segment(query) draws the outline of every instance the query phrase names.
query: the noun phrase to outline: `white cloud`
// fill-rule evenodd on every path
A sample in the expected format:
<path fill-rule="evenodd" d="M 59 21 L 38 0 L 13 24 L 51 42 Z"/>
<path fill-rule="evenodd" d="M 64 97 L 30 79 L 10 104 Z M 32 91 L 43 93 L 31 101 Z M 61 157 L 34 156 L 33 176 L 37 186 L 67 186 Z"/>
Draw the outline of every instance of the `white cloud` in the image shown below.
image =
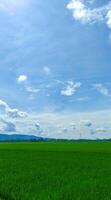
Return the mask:
<path fill-rule="evenodd" d="M 100 93 L 105 96 L 109 96 L 109 92 L 108 88 L 107 88 L 101 84 L 93 84 L 93 87 Z"/>
<path fill-rule="evenodd" d="M 40 89 L 38 88 L 34 88 L 30 86 L 26 86 L 26 91 L 30 93 L 36 93 L 40 92 Z"/>
<path fill-rule="evenodd" d="M 3 127 L 3 131 L 7 133 L 11 132 L 15 133 L 16 132 L 16 128 L 15 124 L 9 121 L 4 121 L 2 122 L 6 125 Z"/>
<path fill-rule="evenodd" d="M 59 113 L 51 111 L 48 113 L 49 112 L 39 113 L 26 113 L 21 111 L 17 109 L 11 108 L 10 107 L 7 103 L 1 100 L 0 101 L 0 111 L 4 109 L 4 113 L 0 113 L 0 132 L 3 133 L 13 132 L 21 134 L 32 134 L 38 136 L 42 136 L 52 138 L 74 139 L 102 139 L 107 138 L 105 139 L 111 138 L 111 111 L 86 112 L 73 112 Z"/>
<path fill-rule="evenodd" d="M 75 113 L 71 112 L 67 113 L 43 113 L 36 115 L 35 115 L 32 120 L 31 119 L 29 115 L 30 120 L 29 121 L 38 121 L 42 130 L 42 135 L 43 133 L 44 137 L 48 137 L 52 138 L 52 137 L 56 138 L 73 139 L 95 139 L 110 138 L 111 136 L 111 111 L 100 111 L 98 112 L 86 112 Z M 103 129 L 100 130 L 103 132 L 97 132 L 96 129 L 98 130 L 98 127 L 104 127 L 102 126 L 107 127 L 107 132 L 103 131 Z M 29 124 L 31 122 L 27 123 Z M 34 133 L 37 134 L 37 133 L 38 132 Z M 73 128 L 74 125 L 74 130 Z"/>
<path fill-rule="evenodd" d="M 76 123 L 71 123 L 70 125 L 73 130 L 77 129 L 76 128 Z"/>
<path fill-rule="evenodd" d="M 28 76 L 26 75 L 20 75 L 17 79 L 18 83 L 22 83 L 27 81 L 28 80 Z"/>
<path fill-rule="evenodd" d="M 23 86 L 26 92 L 30 93 L 30 97 L 29 98 L 33 99 L 34 98 L 33 94 L 35 94 L 39 93 L 41 89 L 33 87 L 34 86 L 31 86 L 29 81 L 28 80 L 28 76 L 26 75 L 20 75 L 17 79 L 17 81 L 19 84 L 24 83 Z"/>
<path fill-rule="evenodd" d="M 44 73 L 47 75 L 51 75 L 51 69 L 49 67 L 45 66 L 43 69 Z"/>
<path fill-rule="evenodd" d="M 18 117 L 22 118 L 27 117 L 27 113 L 25 112 L 23 112 L 17 109 L 13 109 L 9 108 L 10 109 L 6 110 L 7 115 L 12 118 L 18 118 Z"/>
<path fill-rule="evenodd" d="M 66 127 L 62 128 L 62 132 L 65 134 L 69 133 L 68 132 L 68 128 L 64 128 Z"/>
<path fill-rule="evenodd" d="M 111 30 L 111 10 L 109 10 L 106 16 L 106 21 L 107 25 Z"/>
<path fill-rule="evenodd" d="M 38 123 L 35 124 L 36 129 L 39 134 L 42 133 L 41 125 Z"/>
<path fill-rule="evenodd" d="M 5 102 L 1 100 L 0 101 L 0 107 L 4 109 L 5 114 L 10 117 L 13 118 L 21 117 L 22 118 L 27 116 L 27 113 L 25 112 L 23 112 L 17 109 L 13 109 L 9 107 L 9 105 Z"/>
<path fill-rule="evenodd" d="M 73 17 L 77 20 L 83 20 L 81 21 L 86 20 L 84 21 L 89 20 L 89 16 L 87 15 L 89 15 L 88 11 L 87 11 L 85 6 L 81 1 L 77 0 L 72 0 L 67 6 L 67 8 L 73 10 Z"/>
<path fill-rule="evenodd" d="M 109 3 L 105 5 L 100 7 L 91 9 L 89 3 L 89 7 L 86 3 L 87 3 L 87 1 L 84 0 L 71 0 L 67 5 L 67 9 L 72 10 L 73 14 L 73 18 L 76 20 L 81 21 L 83 23 L 95 23 L 100 21 L 104 21 L 108 27 L 109 28 L 111 28 L 111 1 L 107 2 Z M 88 3 L 89 2 L 90 2 L 89 0 Z"/>
<path fill-rule="evenodd" d="M 5 108 L 5 110 L 9 109 L 9 107 L 7 103 L 1 100 L 0 101 L 0 107 Z"/>
<path fill-rule="evenodd" d="M 106 128 L 98 128 L 97 127 L 96 132 L 101 133 L 103 133 L 107 132 Z"/>
<path fill-rule="evenodd" d="M 39 123 L 36 123 L 35 126 L 37 130 L 40 130 L 41 128 Z"/>
<path fill-rule="evenodd" d="M 82 120 L 81 119 L 80 124 L 86 126 L 87 127 L 91 127 L 92 126 L 92 122 L 89 120 Z"/>
<path fill-rule="evenodd" d="M 79 82 L 74 83 L 73 81 L 67 81 L 67 85 L 65 89 L 61 90 L 61 95 L 66 96 L 70 96 L 74 95 L 78 88 L 79 89 L 81 87 L 81 83 Z"/>

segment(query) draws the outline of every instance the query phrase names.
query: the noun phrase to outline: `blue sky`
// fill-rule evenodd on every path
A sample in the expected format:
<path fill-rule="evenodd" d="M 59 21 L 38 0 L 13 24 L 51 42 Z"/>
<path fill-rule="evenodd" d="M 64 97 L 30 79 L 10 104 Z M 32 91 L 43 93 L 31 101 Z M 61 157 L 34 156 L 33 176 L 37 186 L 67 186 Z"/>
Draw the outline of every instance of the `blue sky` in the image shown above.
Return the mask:
<path fill-rule="evenodd" d="M 111 131 L 111 116 L 110 112 L 111 98 L 111 76 L 110 72 L 111 62 L 111 0 L 64 0 L 60 1 L 56 0 L 48 0 L 45 2 L 42 0 L 0 0 L 0 84 L 0 133 L 25 133 L 51 137 L 68 138 L 109 138 Z"/>

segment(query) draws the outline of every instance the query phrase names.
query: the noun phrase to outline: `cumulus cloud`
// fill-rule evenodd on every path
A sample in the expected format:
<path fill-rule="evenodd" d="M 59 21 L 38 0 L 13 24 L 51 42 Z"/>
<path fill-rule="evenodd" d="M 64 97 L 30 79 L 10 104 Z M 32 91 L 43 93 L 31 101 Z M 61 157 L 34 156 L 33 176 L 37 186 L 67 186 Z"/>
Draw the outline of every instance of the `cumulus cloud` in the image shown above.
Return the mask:
<path fill-rule="evenodd" d="M 76 20 L 81 21 L 83 23 L 94 23 L 102 21 L 104 21 L 108 27 L 109 28 L 111 28 L 111 1 L 107 2 L 109 3 L 103 6 L 91 9 L 90 4 L 86 3 L 91 1 L 79 0 L 71 0 L 67 5 L 67 9 L 72 10 L 73 14 L 73 18 Z"/>
<path fill-rule="evenodd" d="M 95 136 L 96 139 L 107 139 L 111 138 L 110 134 L 108 133 L 108 129 L 104 127 L 101 127 L 91 130 L 91 134 Z"/>
<path fill-rule="evenodd" d="M 0 101 L 0 107 L 5 109 L 5 110 L 9 109 L 9 107 L 7 103 L 5 101 L 1 100 Z"/>
<path fill-rule="evenodd" d="M 65 89 L 61 90 L 61 95 L 66 96 L 70 96 L 74 95 L 78 88 L 79 89 L 81 87 L 81 83 L 79 82 L 74 83 L 73 81 L 67 81 L 67 85 Z"/>
<path fill-rule="evenodd" d="M 83 125 L 87 127 L 91 127 L 92 126 L 92 122 L 89 120 L 80 120 L 80 124 Z"/>
<path fill-rule="evenodd" d="M 13 120 L 13 122 L 8 119 L 5 118 L 5 119 L 2 117 L 0 117 L 0 132 L 3 133 L 8 133 L 12 132 L 15 133 L 16 131 L 16 126 L 14 122 Z"/>
<path fill-rule="evenodd" d="M 107 88 L 101 84 L 93 84 L 93 87 L 100 93 L 105 96 L 108 96 L 109 95 L 109 91 L 108 88 Z"/>
<path fill-rule="evenodd" d="M 106 16 L 106 21 L 107 25 L 111 30 L 111 10 L 109 10 Z"/>
<path fill-rule="evenodd" d="M 76 123 L 71 123 L 70 125 L 73 130 L 77 129 L 76 128 Z"/>
<path fill-rule="evenodd" d="M 32 135 L 47 137 L 51 138 L 76 139 L 98 139 L 111 138 L 111 111 L 86 112 L 75 112 L 57 113 L 53 112 L 35 113 L 29 113 L 28 112 L 27 117 L 22 117 L 27 115 L 22 114 L 24 115 L 21 116 L 20 114 L 18 115 L 19 110 L 10 108 L 9 105 L 5 102 L 1 100 L 0 101 L 0 112 L 2 107 L 3 110 L 4 108 L 4 113 L 0 114 L 0 132 L 2 133 L 15 132 L 21 134 L 34 134 Z M 9 114 L 10 109 L 11 109 L 11 114 Z"/>
<path fill-rule="evenodd" d="M 62 128 L 62 132 L 66 134 L 67 132 L 68 134 L 68 128 L 64 128 L 66 127 Z"/>
<path fill-rule="evenodd" d="M 22 83 L 27 81 L 28 80 L 28 76 L 26 75 L 20 75 L 17 79 L 18 83 Z"/>
<path fill-rule="evenodd" d="M 4 101 L 0 100 L 0 107 L 4 109 L 5 114 L 12 118 L 22 117 L 21 118 L 28 116 L 27 115 L 27 113 L 25 112 L 23 112 L 17 109 L 14 109 L 10 108 L 8 104 Z"/>
<path fill-rule="evenodd" d="M 100 127 L 102 128 L 97 128 L 96 131 L 98 133 L 103 133 L 107 132 L 106 128 Z"/>
<path fill-rule="evenodd" d="M 12 133 L 16 132 L 16 128 L 15 124 L 9 121 L 3 121 L 4 125 L 5 124 L 4 128 L 4 132 L 10 133 L 8 132 L 14 132 Z"/>
<path fill-rule="evenodd" d="M 18 117 L 23 118 L 27 116 L 27 113 L 25 112 L 23 112 L 17 109 L 13 109 L 9 108 L 10 109 L 6 110 L 6 114 L 7 113 L 9 117 L 13 118 L 17 118 Z"/>
<path fill-rule="evenodd" d="M 35 124 L 37 135 L 42 136 L 40 135 L 44 132 L 43 131 L 40 124 L 39 123 L 35 123 Z"/>

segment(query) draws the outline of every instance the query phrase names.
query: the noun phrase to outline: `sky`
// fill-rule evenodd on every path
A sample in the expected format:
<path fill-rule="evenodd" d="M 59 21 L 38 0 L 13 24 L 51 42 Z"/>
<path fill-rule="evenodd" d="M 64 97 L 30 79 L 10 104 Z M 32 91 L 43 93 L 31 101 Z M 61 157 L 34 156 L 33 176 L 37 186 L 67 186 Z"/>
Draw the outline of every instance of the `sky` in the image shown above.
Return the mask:
<path fill-rule="evenodd" d="M 28 134 L 45 137 L 72 139 L 98 139 L 111 138 L 111 75 L 110 71 L 111 65 L 111 0 L 61 0 L 49 0 L 45 1 L 41 0 L 0 0 L 0 133 L 9 134 L 15 133 L 18 134 Z"/>

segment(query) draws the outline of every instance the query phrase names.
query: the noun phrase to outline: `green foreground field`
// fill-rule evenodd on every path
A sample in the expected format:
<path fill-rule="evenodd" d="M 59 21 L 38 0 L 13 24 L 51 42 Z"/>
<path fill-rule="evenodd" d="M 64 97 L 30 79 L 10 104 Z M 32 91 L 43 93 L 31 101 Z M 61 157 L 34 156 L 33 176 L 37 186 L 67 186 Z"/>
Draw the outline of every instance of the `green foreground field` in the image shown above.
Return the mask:
<path fill-rule="evenodd" d="M 36 143 L 0 143 L 0 200 L 111 200 L 111 142 L 85 142 L 78 143 L 80 142 L 63 142 L 54 143 L 42 142 Z"/>

